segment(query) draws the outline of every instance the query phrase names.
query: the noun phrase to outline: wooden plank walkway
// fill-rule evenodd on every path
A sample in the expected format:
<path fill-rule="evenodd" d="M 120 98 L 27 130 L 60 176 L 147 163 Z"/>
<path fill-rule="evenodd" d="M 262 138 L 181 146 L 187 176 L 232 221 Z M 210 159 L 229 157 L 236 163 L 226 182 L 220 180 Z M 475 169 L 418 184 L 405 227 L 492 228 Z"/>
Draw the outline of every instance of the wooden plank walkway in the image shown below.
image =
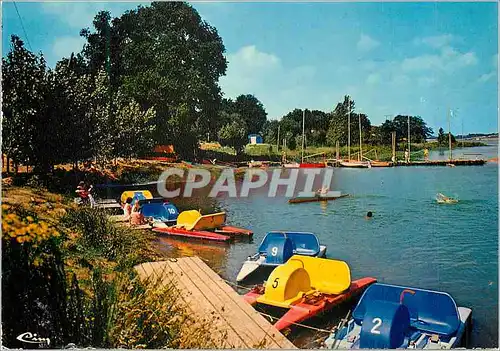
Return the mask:
<path fill-rule="evenodd" d="M 182 298 L 188 307 L 196 317 L 200 319 L 213 318 L 211 322 L 214 327 L 214 332 L 210 334 L 214 339 L 226 342 L 220 346 L 224 348 L 236 348 L 297 349 L 294 345 L 252 307 L 218 275 L 212 270 L 198 257 L 184 257 L 160 262 L 148 262 L 135 267 L 141 279 L 160 278 L 163 285 L 173 283 L 179 291 Z"/>
<path fill-rule="evenodd" d="M 454 159 L 450 160 L 439 160 L 417 161 L 411 161 L 410 163 L 400 162 L 397 163 L 397 166 L 445 166 L 451 164 L 459 166 L 463 166 L 468 165 L 470 166 L 475 165 L 483 165 L 488 161 L 481 159 Z"/>

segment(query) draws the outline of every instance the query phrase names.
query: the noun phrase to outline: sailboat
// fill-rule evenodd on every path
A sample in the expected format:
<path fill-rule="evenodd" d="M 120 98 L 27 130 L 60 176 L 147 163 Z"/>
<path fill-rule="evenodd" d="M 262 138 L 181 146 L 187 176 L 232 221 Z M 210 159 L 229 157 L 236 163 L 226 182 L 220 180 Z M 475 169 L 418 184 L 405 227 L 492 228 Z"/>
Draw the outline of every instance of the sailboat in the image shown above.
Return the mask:
<path fill-rule="evenodd" d="M 303 129 L 302 138 L 302 151 L 301 162 L 299 163 L 287 163 L 283 164 L 283 167 L 288 168 L 324 168 L 327 166 L 326 162 L 304 162 L 304 158 L 308 158 L 304 156 L 304 152 L 305 130 L 305 110 L 303 110 L 303 118 L 302 125 Z"/>
<path fill-rule="evenodd" d="M 371 168 L 371 165 L 369 161 L 362 161 L 362 147 L 361 126 L 361 114 L 358 114 L 359 120 L 359 142 L 360 150 L 358 154 L 358 160 L 351 160 L 350 157 L 350 102 L 348 99 L 348 156 L 348 160 L 345 161 L 343 160 L 339 162 L 340 166 L 350 168 Z"/>

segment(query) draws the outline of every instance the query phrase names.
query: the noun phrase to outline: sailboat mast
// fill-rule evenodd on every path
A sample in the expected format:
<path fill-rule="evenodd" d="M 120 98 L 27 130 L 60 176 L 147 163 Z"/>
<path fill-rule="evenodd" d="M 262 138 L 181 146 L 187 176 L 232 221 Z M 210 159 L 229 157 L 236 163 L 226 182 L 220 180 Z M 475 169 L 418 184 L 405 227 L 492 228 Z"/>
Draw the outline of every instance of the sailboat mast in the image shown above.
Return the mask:
<path fill-rule="evenodd" d="M 451 124 L 450 119 L 452 110 L 450 108 L 448 115 L 449 139 L 449 156 L 450 162 L 452 159 L 452 150 L 451 133 Z"/>
<path fill-rule="evenodd" d="M 409 155 L 411 155 L 410 151 L 411 153 L 410 146 L 410 116 L 408 116 L 408 161 L 410 161 L 411 156 Z"/>
<path fill-rule="evenodd" d="M 305 129 L 305 108 L 303 111 L 303 118 L 302 125 L 303 129 L 302 138 L 302 161 L 301 161 L 303 164 L 304 160 L 304 145 Z"/>
<path fill-rule="evenodd" d="M 358 161 L 362 161 L 362 144 L 361 127 L 361 113 L 358 114 L 359 118 L 359 144 L 360 148 L 358 156 Z"/>
<path fill-rule="evenodd" d="M 350 137 L 350 99 L 348 96 L 348 159 L 350 162 L 351 158 L 350 147 L 351 142 Z"/>

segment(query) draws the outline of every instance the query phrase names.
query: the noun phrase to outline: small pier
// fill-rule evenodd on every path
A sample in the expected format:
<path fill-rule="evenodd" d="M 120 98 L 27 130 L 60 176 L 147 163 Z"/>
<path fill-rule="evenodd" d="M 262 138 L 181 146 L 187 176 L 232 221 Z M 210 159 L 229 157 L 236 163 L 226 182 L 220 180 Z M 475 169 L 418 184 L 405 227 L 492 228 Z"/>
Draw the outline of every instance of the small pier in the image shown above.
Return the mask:
<path fill-rule="evenodd" d="M 453 159 L 451 160 L 438 160 L 416 161 L 411 161 L 408 163 L 402 162 L 398 162 L 395 166 L 446 166 L 450 164 L 458 166 L 484 165 L 488 161 L 481 159 L 469 159 L 471 160 L 463 159 Z"/>
<path fill-rule="evenodd" d="M 162 285 L 173 284 L 179 290 L 180 296 L 187 307 L 197 319 L 213 318 L 214 332 L 210 334 L 217 339 L 221 339 L 221 347 L 226 348 L 253 349 L 257 348 L 276 349 L 297 349 L 294 345 L 251 306 L 217 274 L 212 270 L 198 257 L 184 257 L 158 262 L 149 262 L 134 267 L 142 280 L 154 278 L 159 278 Z"/>

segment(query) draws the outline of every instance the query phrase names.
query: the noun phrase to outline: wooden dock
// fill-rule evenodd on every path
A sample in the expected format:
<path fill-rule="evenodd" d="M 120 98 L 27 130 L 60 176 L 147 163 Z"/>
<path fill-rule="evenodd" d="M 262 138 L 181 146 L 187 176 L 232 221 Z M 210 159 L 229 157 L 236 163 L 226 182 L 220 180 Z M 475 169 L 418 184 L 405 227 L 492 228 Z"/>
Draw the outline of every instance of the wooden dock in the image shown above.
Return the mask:
<path fill-rule="evenodd" d="M 417 161 L 412 161 L 408 163 L 402 162 L 398 162 L 396 166 L 446 166 L 452 164 L 458 166 L 484 165 L 488 161 L 481 159 L 468 160 L 466 159 L 457 159 L 453 160 L 439 160 Z"/>
<path fill-rule="evenodd" d="M 214 330 L 211 336 L 221 335 L 221 348 L 236 348 L 297 349 L 293 344 L 251 306 L 219 276 L 212 270 L 198 257 L 184 257 L 160 262 L 148 262 L 135 267 L 141 279 L 159 278 L 164 285 L 173 283 L 179 291 L 184 302 L 196 318 L 202 319 L 213 317 Z"/>

